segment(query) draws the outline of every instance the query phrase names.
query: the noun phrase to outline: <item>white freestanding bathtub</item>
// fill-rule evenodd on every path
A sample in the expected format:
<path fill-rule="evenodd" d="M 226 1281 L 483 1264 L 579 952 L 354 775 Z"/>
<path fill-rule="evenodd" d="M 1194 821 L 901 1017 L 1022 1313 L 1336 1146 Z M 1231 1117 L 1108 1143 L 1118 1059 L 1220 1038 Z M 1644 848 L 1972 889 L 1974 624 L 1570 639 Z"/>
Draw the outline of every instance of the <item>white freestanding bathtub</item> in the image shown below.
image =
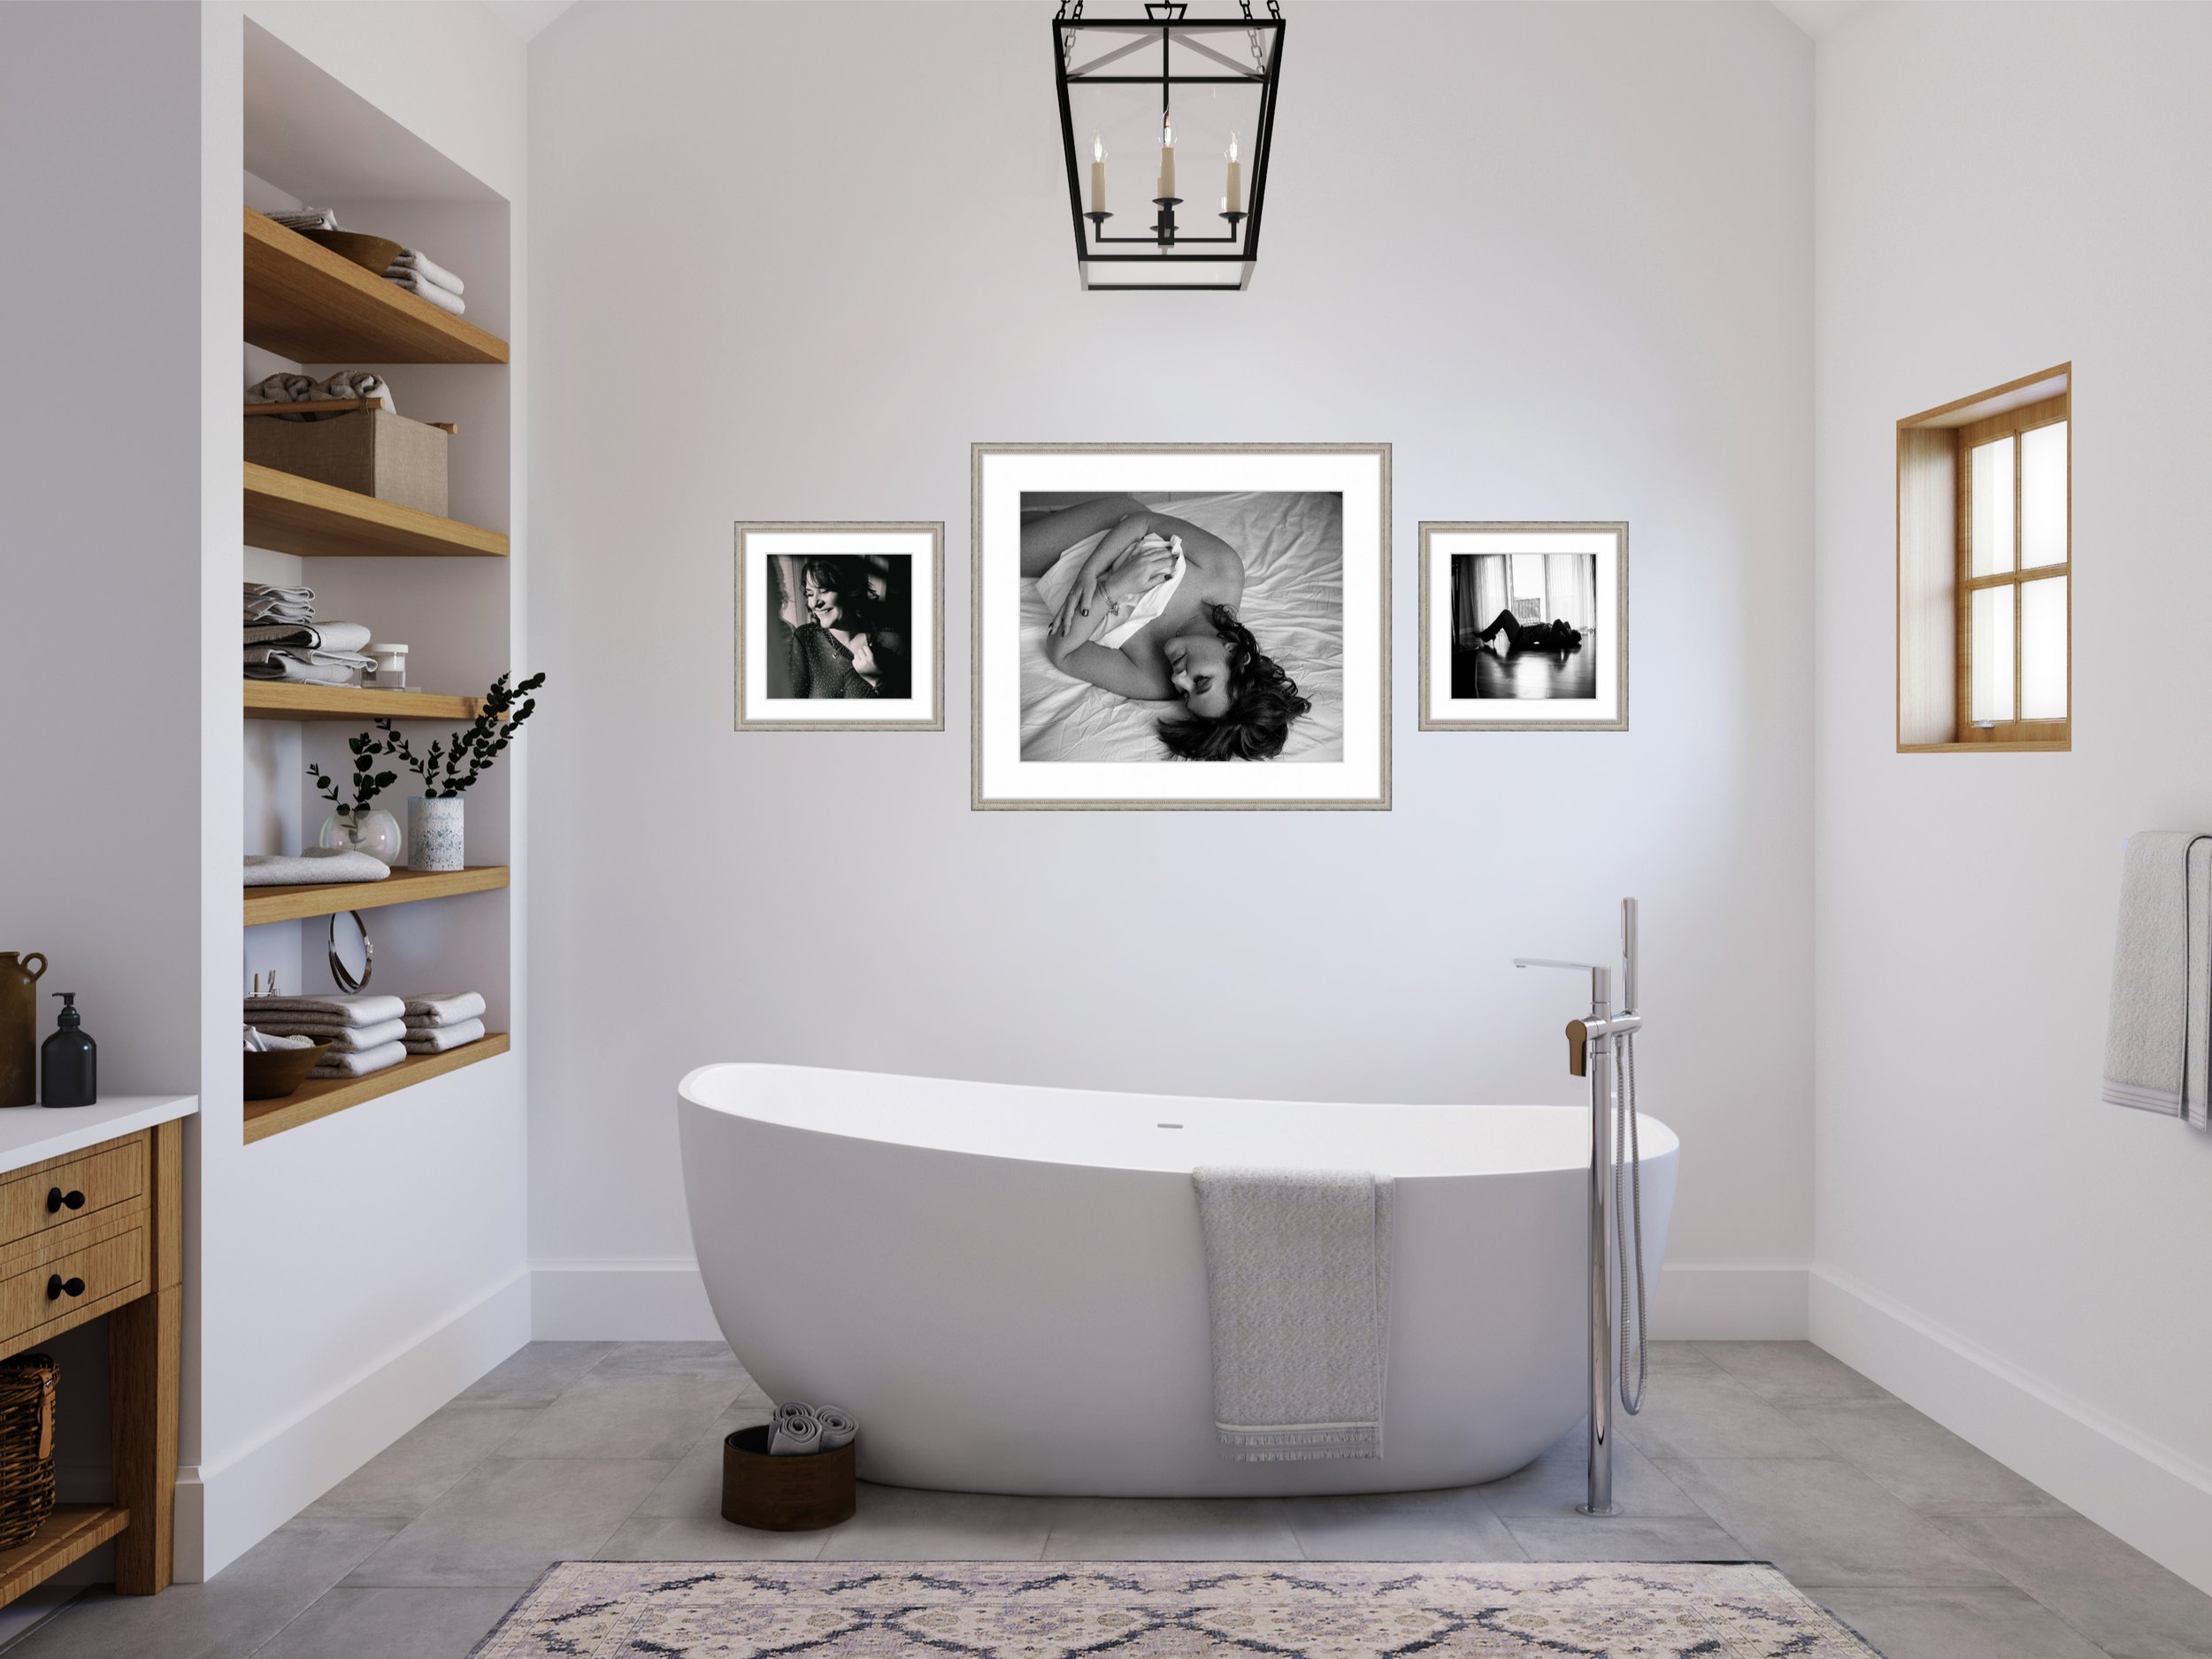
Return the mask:
<path fill-rule="evenodd" d="M 1586 1402 L 1587 1109 L 1268 1103 L 1071 1091 L 757 1064 L 714 1064 L 692 1071 L 679 1087 L 682 1153 L 692 1232 L 713 1311 L 739 1359 L 773 1398 L 834 1402 L 860 1418 L 859 1473 L 872 1481 L 954 1491 L 1094 1495 L 1253 1494 L 1410 1490 L 1486 1482 L 1525 1464 L 1583 1417 Z M 1361 1169 L 1397 1182 L 1384 1458 L 1248 1464 L 1232 1461 L 1214 1437 L 1206 1275 L 1190 1171 L 1196 1164 Z M 1678 1137 L 1647 1116 L 1640 1119 L 1645 1268 L 1655 1286 L 1675 1184 Z"/>

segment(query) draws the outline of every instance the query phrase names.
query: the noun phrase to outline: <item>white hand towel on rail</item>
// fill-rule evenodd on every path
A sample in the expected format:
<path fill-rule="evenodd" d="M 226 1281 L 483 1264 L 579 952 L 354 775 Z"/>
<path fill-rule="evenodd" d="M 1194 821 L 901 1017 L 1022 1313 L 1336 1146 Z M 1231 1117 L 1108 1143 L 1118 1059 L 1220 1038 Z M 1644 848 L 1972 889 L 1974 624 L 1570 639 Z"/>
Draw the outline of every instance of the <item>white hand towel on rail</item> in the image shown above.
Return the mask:
<path fill-rule="evenodd" d="M 481 995 L 472 991 L 461 993 L 439 993 L 408 998 L 405 1004 L 405 1022 L 410 1028 L 419 1030 L 456 1024 L 485 1014 L 488 1004 Z"/>
<path fill-rule="evenodd" d="M 411 273 L 421 277 L 457 296 L 465 295 L 465 284 L 461 279 L 430 259 L 418 250 L 406 249 L 387 267 L 386 276 L 394 276 Z"/>
<path fill-rule="evenodd" d="M 1217 1437 L 1235 1461 L 1258 1462 L 1383 1456 L 1394 1198 L 1393 1181 L 1360 1171 L 1202 1167 L 1194 1171 L 1207 1275 Z"/>
<path fill-rule="evenodd" d="M 400 1063 L 408 1056 L 404 1045 L 396 1041 L 360 1053 L 327 1050 L 309 1074 L 314 1079 L 356 1078 L 370 1075 Z"/>
<path fill-rule="evenodd" d="M 2212 837 L 2179 832 L 2146 832 L 2130 838 L 2124 857 L 2102 1096 L 2109 1103 L 2177 1116 L 2200 1128 L 2212 1127 Z"/>
<path fill-rule="evenodd" d="M 385 273 L 386 280 L 457 317 L 465 313 L 465 303 L 463 298 L 416 273 L 396 266 Z"/>
<path fill-rule="evenodd" d="M 262 1029 L 270 1029 L 270 1022 L 289 1019 L 296 1024 L 312 1021 L 362 1029 L 400 1018 L 403 1005 L 398 997 L 378 994 L 327 995 L 252 997 L 242 999 L 247 1016 Z"/>
<path fill-rule="evenodd" d="M 438 1054 L 480 1040 L 487 1034 L 482 1020 L 472 1018 L 456 1025 L 428 1028 L 403 1028 L 403 1043 L 411 1054 Z"/>
<path fill-rule="evenodd" d="M 343 849 L 311 849 L 297 856 L 277 855 L 245 855 L 243 861 L 243 885 L 247 887 L 328 884 L 380 880 L 389 877 L 389 868 L 369 853 Z M 377 1018 L 398 1018 L 402 1006 L 395 997 L 392 1012 Z"/>

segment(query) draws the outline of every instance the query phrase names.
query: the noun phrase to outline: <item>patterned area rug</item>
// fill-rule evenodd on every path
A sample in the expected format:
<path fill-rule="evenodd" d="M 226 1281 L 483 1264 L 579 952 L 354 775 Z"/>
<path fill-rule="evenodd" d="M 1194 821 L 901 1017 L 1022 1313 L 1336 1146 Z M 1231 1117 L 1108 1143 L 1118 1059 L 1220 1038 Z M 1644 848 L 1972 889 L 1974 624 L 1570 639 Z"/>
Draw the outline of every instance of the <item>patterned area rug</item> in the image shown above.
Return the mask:
<path fill-rule="evenodd" d="M 1198 1655 L 1294 1659 L 1488 1659 L 1494 1655 L 1747 1659 L 1868 1659 L 1875 1651 L 1764 1565 L 1671 1563 L 559 1563 L 476 1649 L 474 1659 L 900 1659 L 914 1655 L 961 1659 L 1179 1659 Z"/>

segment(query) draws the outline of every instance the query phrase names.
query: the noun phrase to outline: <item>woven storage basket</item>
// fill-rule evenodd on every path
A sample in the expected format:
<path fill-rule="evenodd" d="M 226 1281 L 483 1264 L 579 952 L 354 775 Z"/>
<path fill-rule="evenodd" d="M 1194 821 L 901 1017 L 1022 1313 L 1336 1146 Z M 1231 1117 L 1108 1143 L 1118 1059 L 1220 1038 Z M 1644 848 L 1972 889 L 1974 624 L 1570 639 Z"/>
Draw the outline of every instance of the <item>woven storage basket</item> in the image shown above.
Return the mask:
<path fill-rule="evenodd" d="M 48 1354 L 33 1352 L 0 1361 L 0 1548 L 12 1548 L 28 1541 L 48 1520 L 56 1502 L 54 1441 L 58 1365 Z"/>

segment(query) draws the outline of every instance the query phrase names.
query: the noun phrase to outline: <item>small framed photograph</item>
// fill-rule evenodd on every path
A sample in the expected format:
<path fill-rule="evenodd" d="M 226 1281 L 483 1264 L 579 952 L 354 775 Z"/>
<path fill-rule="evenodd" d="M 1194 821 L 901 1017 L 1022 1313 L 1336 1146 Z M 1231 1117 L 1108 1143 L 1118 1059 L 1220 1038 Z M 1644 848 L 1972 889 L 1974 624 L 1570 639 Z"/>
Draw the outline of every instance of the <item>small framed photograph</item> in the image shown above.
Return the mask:
<path fill-rule="evenodd" d="M 1623 731 L 1628 728 L 1628 526 L 1624 523 L 1423 523 L 1419 527 L 1420 730 Z"/>
<path fill-rule="evenodd" d="M 735 726 L 741 730 L 943 730 L 942 523 L 739 523 L 735 527 Z"/>
<path fill-rule="evenodd" d="M 1386 809 L 1389 803 L 1389 449 L 1388 445 L 976 445 L 973 453 L 973 806 L 979 809 Z"/>

